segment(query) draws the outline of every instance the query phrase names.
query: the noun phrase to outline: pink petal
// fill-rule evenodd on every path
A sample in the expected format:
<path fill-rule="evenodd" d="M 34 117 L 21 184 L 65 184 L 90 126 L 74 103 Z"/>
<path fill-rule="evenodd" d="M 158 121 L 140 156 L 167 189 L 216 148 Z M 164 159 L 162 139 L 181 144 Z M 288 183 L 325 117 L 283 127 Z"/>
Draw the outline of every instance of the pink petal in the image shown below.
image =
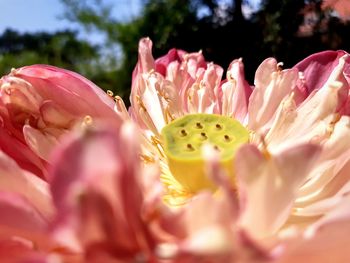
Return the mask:
<path fill-rule="evenodd" d="M 0 130 L 0 149 L 14 160 L 15 160 L 20 167 L 31 172 L 36 175 L 42 178 L 46 178 L 47 177 L 46 173 L 45 162 L 40 159 L 27 145 L 21 142 L 16 138 L 10 135 L 8 131 L 1 127 Z"/>
<path fill-rule="evenodd" d="M 105 253 L 113 249 L 115 254 L 121 257 L 132 256 L 139 251 L 147 252 L 152 244 L 146 225 L 142 222 L 141 213 L 142 194 L 140 188 L 138 169 L 138 150 L 137 135 L 130 124 L 126 124 L 120 131 L 110 129 L 95 131 L 89 131 L 80 138 L 74 138 L 67 142 L 55 155 L 52 173 L 53 179 L 51 184 L 54 201 L 59 212 L 60 216 L 55 227 L 55 235 L 59 238 L 61 233 L 65 233 L 64 237 L 74 238 L 76 240 L 61 240 L 67 242 L 79 243 L 89 251 L 89 247 L 99 246 L 102 250 L 98 253 Z"/>
<path fill-rule="evenodd" d="M 71 125 L 74 120 L 74 116 L 67 112 L 52 101 L 48 100 L 42 103 L 40 108 L 40 112 L 42 116 L 44 122 L 48 125 L 52 125 L 56 127 L 62 128 L 66 128 L 71 126 Z"/>
<path fill-rule="evenodd" d="M 36 129 L 31 127 L 30 125 L 25 125 L 23 128 L 23 133 L 26 141 L 31 150 L 41 158 L 47 161 L 48 161 L 51 153 L 54 148 L 57 144 L 58 142 L 56 137 L 50 134 Z"/>
<path fill-rule="evenodd" d="M 47 226 L 47 222 L 42 216 L 28 201 L 18 194 L 7 192 L 0 192 L 0 212 L 2 216 L 0 218 L 0 235 L 2 239 L 10 238 L 14 236 L 18 236 L 28 240 L 34 242 L 41 247 L 48 247 L 50 244 L 45 241 L 44 234 L 46 230 Z"/>
<path fill-rule="evenodd" d="M 338 65 L 339 58 L 347 53 L 343 51 L 324 51 L 322 52 L 316 53 L 306 58 L 293 67 L 296 68 L 303 73 L 304 79 L 309 95 L 313 90 L 317 90 L 324 86 L 334 68 Z"/>
<path fill-rule="evenodd" d="M 53 209 L 51 201 L 51 197 L 49 192 L 48 185 L 45 181 L 30 173 L 19 168 L 17 164 L 7 156 L 4 153 L 0 152 L 0 191 L 10 191 L 21 195 L 31 202 L 34 207 L 40 211 L 45 218 L 50 218 L 53 213 Z"/>
<path fill-rule="evenodd" d="M 169 64 L 170 64 L 175 61 L 180 61 L 180 57 L 179 53 L 183 52 L 184 51 L 179 51 L 175 49 L 172 49 L 168 51 L 168 52 L 165 56 L 158 58 L 155 62 L 155 67 L 156 71 L 163 75 L 164 77 L 166 76 Z"/>
<path fill-rule="evenodd" d="M 221 114 L 231 116 L 239 120 L 243 123 L 247 115 L 248 107 L 248 101 L 250 96 L 252 92 L 251 88 L 245 79 L 244 72 L 244 68 L 242 60 L 238 59 L 233 61 L 229 66 L 227 75 L 229 76 L 227 82 L 221 85 L 222 93 L 222 105 Z"/>
<path fill-rule="evenodd" d="M 41 94 L 45 94 L 44 98 L 50 98 L 55 101 L 61 101 L 60 105 L 65 105 L 68 109 L 73 107 L 76 105 L 69 105 L 71 98 L 75 99 L 75 104 L 85 100 L 86 103 L 95 110 L 107 115 L 114 106 L 114 103 L 107 94 L 90 81 L 78 74 L 70 71 L 46 65 L 34 65 L 21 68 L 15 71 L 14 75 L 27 81 L 39 90 L 40 90 Z M 60 98 L 56 96 L 63 93 L 62 92 L 68 95 Z M 77 95 L 81 100 L 76 99 Z M 68 96 L 69 93 L 71 97 Z M 51 87 L 51 89 L 47 88 Z"/>
<path fill-rule="evenodd" d="M 255 79 L 255 86 L 249 100 L 248 113 L 248 126 L 254 130 L 262 130 L 264 125 L 268 124 L 272 119 L 278 107 L 284 98 L 291 93 L 297 82 L 298 77 L 298 73 L 296 69 L 291 69 L 280 71 L 278 68 L 277 61 L 271 58 L 265 60 L 259 67 L 256 72 Z"/>
<path fill-rule="evenodd" d="M 134 83 L 134 80 L 138 74 L 149 73 L 155 67 L 154 62 L 154 60 L 152 54 L 152 41 L 148 38 L 144 38 L 140 40 L 139 45 L 139 55 L 138 62 L 133 72 L 132 78 Z"/>
<path fill-rule="evenodd" d="M 321 141 L 328 136 L 327 131 L 325 127 L 333 122 L 335 117 L 334 115 L 339 107 L 343 102 L 344 98 L 343 94 L 347 93 L 348 87 L 347 83 L 344 84 L 339 81 L 333 81 L 330 79 L 323 88 L 313 93 L 297 108 L 294 102 L 293 96 L 288 97 L 282 102 L 277 112 L 276 117 L 269 130 L 266 136 L 266 141 L 269 145 L 269 149 L 273 151 L 298 143 L 306 143 L 314 140 Z M 335 68 L 331 76 L 336 76 L 339 68 Z M 307 122 L 305 122 L 305 116 L 308 116 Z"/>
<path fill-rule="evenodd" d="M 265 237 L 271 235 L 283 225 L 290 213 L 290 210 L 295 198 L 297 189 L 304 183 L 307 174 L 320 150 L 317 146 L 307 144 L 291 148 L 275 156 L 265 157 L 254 145 L 248 145 L 244 146 L 238 151 L 235 163 L 238 183 L 243 210 L 240 220 L 242 225 L 252 236 L 259 237 Z"/>

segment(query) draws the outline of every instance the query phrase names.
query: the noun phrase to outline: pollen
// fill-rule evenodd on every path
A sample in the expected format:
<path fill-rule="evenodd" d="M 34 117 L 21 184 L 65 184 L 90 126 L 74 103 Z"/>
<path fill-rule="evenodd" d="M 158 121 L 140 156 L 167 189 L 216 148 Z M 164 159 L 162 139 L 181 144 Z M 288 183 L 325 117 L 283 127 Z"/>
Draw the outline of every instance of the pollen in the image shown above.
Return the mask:
<path fill-rule="evenodd" d="M 225 116 L 213 114 L 190 114 L 175 120 L 164 127 L 162 131 L 162 137 L 164 152 L 167 159 L 170 171 L 176 180 L 189 192 L 194 193 L 204 189 L 214 189 L 213 185 L 206 174 L 205 163 L 203 158 L 202 150 L 203 144 L 210 144 L 219 153 L 222 166 L 226 169 L 229 176 L 234 177 L 233 172 L 233 162 L 236 150 L 243 144 L 249 142 L 249 132 L 235 119 Z"/>

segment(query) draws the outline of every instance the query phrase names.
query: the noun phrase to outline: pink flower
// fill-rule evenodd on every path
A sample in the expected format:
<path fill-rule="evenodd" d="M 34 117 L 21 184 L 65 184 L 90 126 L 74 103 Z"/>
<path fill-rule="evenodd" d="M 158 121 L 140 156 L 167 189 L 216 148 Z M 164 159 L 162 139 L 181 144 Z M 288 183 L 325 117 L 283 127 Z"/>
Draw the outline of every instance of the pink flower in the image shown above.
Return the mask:
<path fill-rule="evenodd" d="M 20 155 L 9 147 L 5 140 L 0 144 L 5 153 L 0 152 L 0 169 L 5 176 L 0 178 L 0 209 L 4 216 L 0 218 L 0 256 L 11 255 L 17 263 L 28 258 L 48 263 L 53 255 L 64 262 L 289 262 L 346 262 L 350 260 L 346 244 L 350 241 L 347 229 L 350 221 L 349 206 L 350 123 L 349 110 L 349 55 L 343 51 L 327 51 L 312 55 L 290 69 L 282 69 L 282 64 L 271 58 L 264 60 L 256 71 L 254 86 L 250 86 L 245 79 L 242 59 L 234 60 L 227 71 L 226 79 L 222 80 L 223 68 L 205 61 L 201 53 L 189 53 L 173 49 L 165 56 L 154 61 L 151 50 L 152 46 L 150 39 L 141 39 L 139 47 L 139 61 L 133 74 L 130 115 L 119 98 L 114 102 L 94 86 L 73 74 L 41 67 L 3 78 L 1 85 L 3 132 L 19 150 L 22 145 L 27 151 Z M 45 168 L 46 162 L 50 164 L 46 181 L 35 176 L 31 167 Z M 79 82 L 68 90 L 67 78 Z M 45 149 L 53 135 L 56 142 Z M 15 257 L 19 250 L 23 256 Z M 96 125 L 88 125 L 92 119 Z"/>
<path fill-rule="evenodd" d="M 350 5 L 349 1 L 345 0 L 324 0 L 322 4 L 322 8 L 327 9 L 325 8 L 330 8 L 335 10 L 340 16 L 341 18 L 345 20 L 349 19 L 350 11 Z"/>
<path fill-rule="evenodd" d="M 46 164 L 52 150 L 57 144 L 61 136 L 66 133 L 80 123 L 91 122 L 96 118 L 110 119 L 113 123 L 119 119 L 113 111 L 114 101 L 95 85 L 83 77 L 75 73 L 50 66 L 40 65 L 33 65 L 14 70 L 8 75 L 3 77 L 0 81 L 0 100 L 1 132 L 0 148 L 17 161 L 20 166 L 40 176 L 46 177 Z"/>
<path fill-rule="evenodd" d="M 223 70 L 212 63 L 204 63 L 201 53 L 188 54 L 181 51 L 172 51 L 164 57 L 154 61 L 151 52 L 152 42 L 148 39 L 142 39 L 139 48 L 139 61 L 134 72 L 131 98 L 132 106 L 130 110 L 132 117 L 139 125 L 143 134 L 142 157 L 146 164 L 159 162 L 164 190 L 164 200 L 170 206 L 179 206 L 186 211 L 202 195 L 202 191 L 214 192 L 215 197 L 224 187 L 214 179 L 207 179 L 211 176 L 204 166 L 210 159 L 202 157 L 206 142 L 218 149 L 222 157 L 217 161 L 223 174 L 230 175 L 225 182 L 238 192 L 237 219 L 231 218 L 230 223 L 271 250 L 272 255 L 279 256 L 278 247 L 284 239 L 284 233 L 294 233 L 291 242 L 286 242 L 285 252 L 290 250 L 289 244 L 296 242 L 304 242 L 305 233 L 312 233 L 312 238 L 319 239 L 317 224 L 323 224 L 321 219 L 333 214 L 334 204 L 343 202 L 347 198 L 340 193 L 347 192 L 348 171 L 350 134 L 349 103 L 349 55 L 343 51 L 328 51 L 312 55 L 290 69 L 282 70 L 282 64 L 271 58 L 264 60 L 256 71 L 254 87 L 250 87 L 244 79 L 242 60 L 235 60 L 228 69 L 227 80 L 221 81 Z M 222 116 L 227 116 L 237 121 L 232 122 Z M 179 243 L 176 251 L 182 251 Z M 210 215 L 203 211 L 204 218 Z M 346 215 L 344 210 L 339 216 Z M 226 130 L 226 126 L 235 127 Z"/>

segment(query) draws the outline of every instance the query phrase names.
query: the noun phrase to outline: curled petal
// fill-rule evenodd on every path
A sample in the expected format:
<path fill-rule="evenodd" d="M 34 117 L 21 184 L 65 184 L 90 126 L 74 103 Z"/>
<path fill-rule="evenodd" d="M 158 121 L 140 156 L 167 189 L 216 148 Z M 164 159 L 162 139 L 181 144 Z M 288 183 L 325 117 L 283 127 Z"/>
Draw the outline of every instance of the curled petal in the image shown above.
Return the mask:
<path fill-rule="evenodd" d="M 252 235 L 256 237 L 265 237 L 274 234 L 285 222 L 288 217 L 298 189 L 304 182 L 308 172 L 314 163 L 315 159 L 320 152 L 320 148 L 314 145 L 306 144 L 289 149 L 282 152 L 275 156 L 263 156 L 255 146 L 251 145 L 244 146 L 238 151 L 236 159 L 236 168 L 238 183 L 243 210 L 240 220 L 243 227 Z"/>
<path fill-rule="evenodd" d="M 303 73 L 303 81 L 305 82 L 309 95 L 313 90 L 317 90 L 324 86 L 328 79 L 331 73 L 338 64 L 340 58 L 346 54 L 344 51 L 323 51 L 325 52 L 316 53 L 306 58 L 293 67 L 296 68 Z"/>
<path fill-rule="evenodd" d="M 222 105 L 221 114 L 231 116 L 239 120 L 243 123 L 246 117 L 248 109 L 248 101 L 250 96 L 252 92 L 251 88 L 245 79 L 244 72 L 243 63 L 241 59 L 233 61 L 230 65 L 228 69 L 227 77 L 227 81 L 221 85 L 222 93 Z"/>
<path fill-rule="evenodd" d="M 296 85 L 298 77 L 298 73 L 297 69 L 280 70 L 275 59 L 270 58 L 265 60 L 259 67 L 256 72 L 255 79 L 255 87 L 249 100 L 248 113 L 248 127 L 254 130 L 262 130 L 263 127 L 271 121 L 278 107 L 283 99 L 292 92 L 293 89 Z"/>
<path fill-rule="evenodd" d="M 80 112 L 84 109 L 91 108 L 86 111 L 86 114 L 92 114 L 91 110 L 98 112 L 102 115 L 111 116 L 111 110 L 114 106 L 114 103 L 105 92 L 87 79 L 76 73 L 55 67 L 46 65 L 34 65 L 21 68 L 12 72 L 12 75 L 22 79 L 32 84 L 32 85 L 41 96 L 45 98 L 51 99 L 64 108 L 73 113 Z M 96 104 L 97 101 L 102 103 Z"/>
<path fill-rule="evenodd" d="M 3 128 L 12 139 L 14 141 L 18 141 L 31 149 L 32 152 L 25 150 L 29 160 L 34 162 L 35 156 L 45 166 L 53 147 L 57 145 L 62 135 L 71 130 L 87 116 L 94 119 L 106 119 L 117 124 L 121 120 L 114 111 L 114 101 L 103 91 L 91 82 L 83 77 L 73 72 L 51 66 L 43 65 L 32 65 L 13 70 L 10 74 L 1 78 L 0 85 L 0 114 Z M 34 165 L 41 169 L 37 175 L 42 177 L 46 172 L 44 168 L 35 163 Z M 12 154 L 11 155 L 20 165 L 24 167 L 23 161 Z M 1 149 L 7 147 L 0 144 Z M 30 154 L 34 156 L 29 157 Z"/>

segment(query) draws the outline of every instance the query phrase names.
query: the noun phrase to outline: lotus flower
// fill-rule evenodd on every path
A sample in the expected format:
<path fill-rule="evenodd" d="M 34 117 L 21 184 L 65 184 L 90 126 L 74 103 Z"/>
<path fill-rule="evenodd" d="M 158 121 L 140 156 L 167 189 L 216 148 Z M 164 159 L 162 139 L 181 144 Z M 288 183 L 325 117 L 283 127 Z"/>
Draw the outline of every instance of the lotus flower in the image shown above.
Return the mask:
<path fill-rule="evenodd" d="M 244 79 L 243 64 L 241 60 L 234 60 L 228 69 L 226 80 L 221 81 L 223 70 L 217 65 L 205 62 L 201 53 L 188 54 L 182 51 L 172 50 L 164 57 L 154 60 L 151 53 L 152 44 L 149 39 L 142 39 L 139 48 L 139 61 L 134 71 L 131 98 L 132 106 L 130 110 L 132 118 L 140 125 L 144 139 L 142 157 L 145 163 L 160 163 L 164 193 L 163 200 L 170 206 L 189 207 L 204 190 L 218 196 L 223 189 L 208 171 L 206 164 L 218 154 L 217 165 L 226 176 L 225 182 L 237 192 L 239 205 L 236 225 L 255 240 L 264 243 L 267 239 L 269 244 L 277 244 L 283 235 L 292 229 L 295 236 L 306 238 L 302 233 L 312 233 L 312 238 L 319 238 L 318 230 L 329 215 L 335 221 L 346 215 L 346 210 L 337 210 L 337 204 L 346 202 L 346 194 L 349 190 L 347 170 L 350 136 L 348 96 L 349 91 L 348 54 L 342 51 L 327 51 L 312 55 L 292 68 L 283 70 L 280 63 L 273 59 L 265 59 L 256 71 L 254 87 L 250 87 Z"/>
<path fill-rule="evenodd" d="M 14 159 L 21 167 L 45 178 L 46 167 L 51 151 L 58 144 L 59 138 L 80 123 L 85 122 L 89 123 L 96 118 L 110 119 L 112 122 L 119 119 L 113 111 L 114 103 L 110 97 L 95 85 L 83 77 L 75 73 L 50 66 L 40 65 L 33 65 L 14 70 L 8 75 L 3 77 L 0 81 L 0 98 L 1 134 L 0 145 L 1 149 Z"/>
<path fill-rule="evenodd" d="M 77 255 L 82 255 L 82 262 L 158 262 L 169 259 L 173 262 L 198 262 L 204 255 L 215 262 L 221 262 L 235 258 L 246 259 L 268 259 L 269 255 L 241 231 L 232 227 L 237 218 L 237 198 L 230 185 L 222 184 L 223 196 L 217 199 L 208 192 L 203 192 L 188 206 L 175 211 L 164 205 L 159 177 L 159 169 L 157 165 L 143 166 L 140 161 L 139 132 L 132 123 L 126 122 L 118 129 L 114 129 L 109 125 L 101 125 L 97 128 L 89 128 L 78 136 L 73 136 L 68 140 L 55 152 L 52 173 L 51 191 L 57 212 L 56 218 L 53 222 L 52 240 L 76 251 Z M 226 179 L 216 172 L 214 160 L 209 163 L 214 176 L 221 180 Z M 198 220 L 198 215 L 206 213 L 209 204 L 211 208 L 211 216 Z M 210 238 L 212 242 L 202 242 Z M 241 251 L 238 255 L 235 251 Z M 225 213 L 220 212 L 225 209 Z"/>
<path fill-rule="evenodd" d="M 227 70 L 226 79 L 222 81 L 223 69 L 215 64 L 206 62 L 201 53 L 189 53 L 173 49 L 167 55 L 156 60 L 152 56 L 152 41 L 143 38 L 139 45 L 139 60 L 133 74 L 131 97 L 131 107 L 128 112 L 119 97 L 115 103 L 94 86 L 74 74 L 58 69 L 52 70 L 61 77 L 45 79 L 52 72 L 50 67 L 36 67 L 11 82 L 11 75 L 2 79 L 2 108 L 3 131 L 16 147 L 25 146 L 28 151 L 21 155 L 0 144 L 4 152 L 0 157 L 0 167 L 7 176 L 0 180 L 0 206 L 5 216 L 0 221 L 0 257 L 6 247 L 14 262 L 22 262 L 26 259 L 48 262 L 53 255 L 63 262 L 331 262 L 350 262 L 350 253 L 346 250 L 349 240 L 350 205 L 349 160 L 350 133 L 349 80 L 349 55 L 343 51 L 326 51 L 312 55 L 290 69 L 283 69 L 282 64 L 271 58 L 264 60 L 256 72 L 254 86 L 250 86 L 245 79 L 243 61 L 239 59 L 233 61 Z M 39 132 L 43 134 L 66 118 L 73 121 L 55 133 L 58 143 L 52 144 L 47 152 L 41 150 L 41 138 L 35 146 L 29 139 Z M 34 175 L 25 163 L 36 164 L 33 159 L 50 163 L 46 182 Z M 72 92 L 63 75 L 82 84 Z M 84 116 L 91 116 L 97 125 L 83 125 L 80 130 L 72 127 L 91 121 Z M 55 107 L 46 113 L 45 100 L 53 101 Z M 22 251 L 23 257 L 14 257 L 15 251 Z M 26 87 L 39 92 L 27 93 Z M 52 96 L 61 91 L 64 96 Z M 52 138 L 43 136 L 44 142 Z M 7 95 L 7 87 L 13 88 Z"/>

